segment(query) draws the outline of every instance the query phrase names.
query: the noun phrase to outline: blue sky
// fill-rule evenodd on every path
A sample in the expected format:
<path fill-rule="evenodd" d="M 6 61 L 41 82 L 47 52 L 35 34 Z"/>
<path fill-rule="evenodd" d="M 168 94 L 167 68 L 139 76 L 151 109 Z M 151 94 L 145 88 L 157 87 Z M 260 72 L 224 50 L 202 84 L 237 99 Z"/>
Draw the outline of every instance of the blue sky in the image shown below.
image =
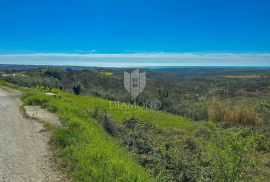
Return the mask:
<path fill-rule="evenodd" d="M 51 64 L 74 65 L 107 66 L 130 66 L 155 65 L 168 66 L 206 65 L 270 66 L 270 1 L 264 0 L 112 0 L 24 0 L 0 1 L 0 63 L 25 64 Z"/>

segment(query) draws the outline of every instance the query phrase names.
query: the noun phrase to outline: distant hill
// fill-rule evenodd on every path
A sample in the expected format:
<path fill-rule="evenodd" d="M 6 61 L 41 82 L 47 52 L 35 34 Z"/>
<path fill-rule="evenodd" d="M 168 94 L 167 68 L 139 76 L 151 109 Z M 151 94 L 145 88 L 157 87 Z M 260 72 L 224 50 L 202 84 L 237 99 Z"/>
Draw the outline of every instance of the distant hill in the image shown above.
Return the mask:
<path fill-rule="evenodd" d="M 56 68 L 71 69 L 75 70 L 88 69 L 95 69 L 94 67 L 90 67 L 76 66 L 59 66 L 43 65 L 25 65 L 9 64 L 0 64 L 0 71 L 13 70 L 26 70 L 42 68 Z"/>

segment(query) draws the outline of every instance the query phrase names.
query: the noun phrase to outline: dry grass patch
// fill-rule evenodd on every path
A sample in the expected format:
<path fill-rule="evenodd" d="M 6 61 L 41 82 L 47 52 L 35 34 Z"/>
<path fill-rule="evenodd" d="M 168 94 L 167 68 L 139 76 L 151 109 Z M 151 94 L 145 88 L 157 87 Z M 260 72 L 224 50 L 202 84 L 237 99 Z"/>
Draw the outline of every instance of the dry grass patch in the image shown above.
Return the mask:
<path fill-rule="evenodd" d="M 219 97 L 213 97 L 209 105 L 208 113 L 209 119 L 213 121 L 224 122 L 239 124 L 244 125 L 260 126 L 263 124 L 263 120 L 259 113 L 257 112 L 255 107 L 248 105 L 247 105 L 242 104 L 231 107 L 229 103 L 225 101 L 221 101 Z"/>

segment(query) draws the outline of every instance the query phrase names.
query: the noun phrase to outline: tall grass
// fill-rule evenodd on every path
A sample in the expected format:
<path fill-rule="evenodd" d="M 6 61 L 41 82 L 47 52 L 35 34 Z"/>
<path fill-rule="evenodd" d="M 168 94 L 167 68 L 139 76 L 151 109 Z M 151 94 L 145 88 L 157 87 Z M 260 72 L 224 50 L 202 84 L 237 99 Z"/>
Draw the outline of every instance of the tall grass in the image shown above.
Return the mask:
<path fill-rule="evenodd" d="M 256 110 L 256 108 L 250 105 L 238 104 L 234 106 L 231 106 L 228 102 L 220 100 L 220 98 L 218 97 L 213 97 L 209 105 L 208 112 L 209 119 L 213 121 L 224 122 L 245 125 L 260 126 L 264 123 L 260 115 Z"/>

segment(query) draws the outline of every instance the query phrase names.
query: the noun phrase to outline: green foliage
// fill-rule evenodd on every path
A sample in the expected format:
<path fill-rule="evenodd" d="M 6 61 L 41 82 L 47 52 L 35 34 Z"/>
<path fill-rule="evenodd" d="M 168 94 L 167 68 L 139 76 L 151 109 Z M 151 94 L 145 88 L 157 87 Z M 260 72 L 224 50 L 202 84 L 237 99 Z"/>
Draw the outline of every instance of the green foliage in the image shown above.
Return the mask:
<path fill-rule="evenodd" d="M 62 160 L 61 166 L 70 174 L 73 181 L 152 181 L 152 180 L 148 173 L 128 156 L 123 149 L 117 145 L 117 142 L 106 133 L 96 120 L 89 118 L 88 113 L 83 110 L 76 102 L 71 102 L 65 98 L 46 96 L 40 92 L 36 91 L 27 92 L 22 98 L 25 104 L 38 104 L 47 108 L 48 106 L 57 108 L 57 113 L 64 121 L 65 128 L 58 128 L 53 131 L 53 135 L 51 141 L 54 145 L 58 146 L 58 154 Z"/>
<path fill-rule="evenodd" d="M 111 135 L 115 133 L 115 128 L 114 124 L 115 125 L 113 121 L 108 115 L 109 114 L 105 113 L 101 115 L 98 119 L 98 120 L 103 128 L 110 134 L 111 134 Z"/>
<path fill-rule="evenodd" d="M 201 125 L 192 122 L 188 119 L 178 115 L 169 114 L 164 112 L 153 110 L 132 105 L 121 102 L 111 101 L 91 96 L 78 96 L 65 93 L 59 92 L 60 96 L 64 98 L 71 103 L 75 103 L 85 111 L 86 110 L 93 113 L 97 106 L 98 106 L 100 110 L 104 110 L 111 116 L 113 120 L 117 122 L 122 122 L 127 118 L 131 118 L 134 114 L 139 119 L 146 122 L 152 123 L 153 125 L 172 128 L 186 128 L 193 127 Z"/>
<path fill-rule="evenodd" d="M 73 86 L 73 91 L 75 95 L 80 95 L 81 91 L 81 85 L 80 84 L 78 85 Z"/>
<path fill-rule="evenodd" d="M 261 152 L 266 153 L 270 153 L 270 130 L 269 126 L 264 128 L 263 128 L 259 130 L 259 134 L 261 135 L 259 135 L 257 144 L 256 149 Z"/>
<path fill-rule="evenodd" d="M 248 126 L 222 125 L 217 123 L 193 122 L 183 117 L 154 110 L 134 106 L 121 102 L 111 101 L 91 96 L 81 96 L 70 94 L 57 90 L 52 90 L 58 97 L 46 96 L 40 88 L 32 88 L 27 91 L 23 98 L 25 104 L 39 105 L 57 113 L 64 122 L 64 128 L 53 130 L 52 143 L 58 147 L 59 151 L 58 155 L 63 159 L 62 166 L 71 176 L 74 181 L 149 181 L 153 179 L 148 175 L 148 171 L 157 181 L 247 181 L 254 181 L 258 176 L 262 176 L 261 171 L 270 170 L 262 159 L 262 155 L 269 154 L 269 130 L 262 130 Z M 260 135 L 253 134 L 252 130 L 259 131 Z M 131 154 L 132 158 L 127 154 L 126 150 Z M 202 98 L 199 102 L 206 102 Z M 197 113 L 196 109 L 190 113 Z M 192 102 L 190 106 L 183 106 L 192 108 Z M 122 148 L 117 141 L 121 142 Z M 258 161 L 253 159 L 257 157 Z"/>
<path fill-rule="evenodd" d="M 250 156 L 255 152 L 256 144 L 256 139 L 257 135 L 252 133 L 246 132 L 245 130 L 235 129 L 229 130 L 217 131 L 215 127 L 212 126 L 212 131 L 214 135 L 213 142 L 207 146 L 210 148 L 210 157 L 212 161 L 214 172 L 215 181 L 233 182 L 238 181 L 251 181 L 254 179 L 256 171 L 255 165 L 256 161 Z"/>
<path fill-rule="evenodd" d="M 56 129 L 52 141 L 56 145 L 60 147 L 60 152 L 59 154 L 64 161 L 62 165 L 68 171 L 72 174 L 73 179 L 80 181 L 95 180 L 99 178 L 105 181 L 114 179 L 133 179 L 142 177 L 147 180 L 147 172 L 138 166 L 123 150 L 112 137 L 116 137 L 121 143 L 137 161 L 159 181 L 210 181 L 214 180 L 219 181 L 242 181 L 246 175 L 253 180 L 251 175 L 257 176 L 250 168 L 254 166 L 254 161 L 252 160 L 253 152 L 267 150 L 263 148 L 268 145 L 261 143 L 259 148 L 253 143 L 262 141 L 260 137 L 258 139 L 250 131 L 243 128 L 223 128 L 217 127 L 213 124 L 209 125 L 211 127 L 205 127 L 205 124 L 193 123 L 181 117 L 148 109 L 137 108 L 133 106 L 123 106 L 124 109 L 114 108 L 110 108 L 111 101 L 93 97 L 77 96 L 57 91 L 58 98 L 48 96 L 37 91 L 26 92 L 23 98 L 26 104 L 40 104 L 44 107 L 57 107 L 57 114 L 66 121 L 64 129 Z M 128 171 L 125 173 L 120 172 L 120 167 Z M 137 118 L 143 122 L 134 119 L 128 120 L 125 118 Z M 121 162 L 125 158 L 125 164 Z M 106 122 L 101 121 L 105 118 Z M 112 136 L 106 133 L 112 133 Z M 262 136 L 266 132 L 262 132 Z"/>
<path fill-rule="evenodd" d="M 162 104 L 160 110 L 168 112 L 173 114 L 177 114 L 199 121 L 208 119 L 208 113 L 207 100 L 215 95 L 221 98 L 231 98 L 232 102 L 241 98 L 245 100 L 252 98 L 260 99 L 264 100 L 269 98 L 270 84 L 269 69 L 204 69 L 155 69 L 153 70 L 145 70 L 147 73 L 147 82 L 146 87 L 137 99 L 141 101 L 160 101 Z M 49 89 L 61 87 L 65 91 L 79 95 L 92 95 L 115 101 L 129 102 L 130 98 L 128 93 L 123 86 L 123 79 L 122 70 L 111 70 L 99 68 L 93 69 L 78 70 L 54 68 L 41 68 L 43 69 L 27 70 L 20 72 L 8 72 L 9 77 L 2 77 L 7 81 L 28 87 L 35 86 L 41 86 Z M 259 105 L 259 114 L 263 116 L 264 121 L 270 122 L 269 101 L 263 105 L 254 100 L 250 105 Z M 13 78 L 12 73 L 18 75 Z M 80 90 L 77 83 L 80 83 Z M 22 77 L 23 74 L 27 76 Z"/>
<path fill-rule="evenodd" d="M 34 87 L 36 86 L 43 87 L 50 90 L 50 92 L 52 88 L 56 88 L 60 87 L 60 83 L 59 80 L 52 77 L 34 77 L 17 75 L 15 76 L 11 76 L 3 77 L 1 78 L 8 82 L 14 84 L 25 87 Z"/>
<path fill-rule="evenodd" d="M 36 105 L 45 106 L 49 101 L 49 99 L 48 98 L 43 96 L 43 95 L 36 94 L 36 91 L 29 91 L 25 93 L 21 96 L 22 101 L 23 99 L 24 105 Z"/>
<path fill-rule="evenodd" d="M 204 154 L 200 145 L 195 138 L 184 132 L 171 129 L 163 129 L 155 127 L 151 125 L 134 119 L 125 120 L 122 127 L 119 128 L 117 134 L 122 143 L 141 165 L 150 171 L 153 176 L 156 176 L 156 181 L 210 181 L 212 177 L 211 170 L 208 163 L 204 158 Z"/>

